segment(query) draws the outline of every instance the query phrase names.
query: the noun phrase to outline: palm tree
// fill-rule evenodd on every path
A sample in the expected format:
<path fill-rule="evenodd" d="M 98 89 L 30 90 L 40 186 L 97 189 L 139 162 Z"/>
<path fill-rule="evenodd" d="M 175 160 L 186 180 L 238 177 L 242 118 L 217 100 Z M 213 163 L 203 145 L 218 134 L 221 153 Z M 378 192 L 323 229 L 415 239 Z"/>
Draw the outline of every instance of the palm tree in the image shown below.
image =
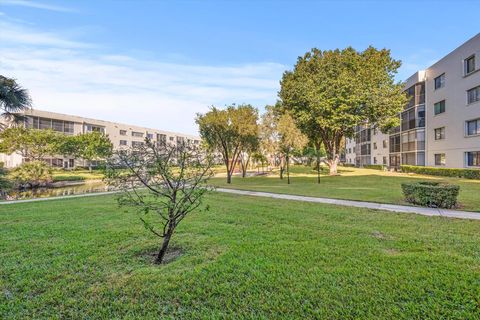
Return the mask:
<path fill-rule="evenodd" d="M 31 107 L 31 99 L 29 95 L 27 90 L 23 88 L 13 79 L 5 77 L 0 74 L 0 116 L 5 118 L 8 120 L 12 120 L 17 123 L 25 118 L 19 115 L 18 113 L 26 110 Z"/>

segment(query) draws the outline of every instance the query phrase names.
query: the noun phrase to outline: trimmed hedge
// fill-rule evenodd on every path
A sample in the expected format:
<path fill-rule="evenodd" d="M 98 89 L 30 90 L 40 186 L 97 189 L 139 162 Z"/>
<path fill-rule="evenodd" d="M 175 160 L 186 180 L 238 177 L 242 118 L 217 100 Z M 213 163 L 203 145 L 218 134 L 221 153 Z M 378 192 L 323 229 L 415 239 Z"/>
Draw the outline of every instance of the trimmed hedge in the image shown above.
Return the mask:
<path fill-rule="evenodd" d="M 377 165 L 379 164 L 375 165 L 376 164 L 372 165 L 364 165 L 363 168 L 368 169 L 380 170 L 384 170 L 384 165 Z"/>
<path fill-rule="evenodd" d="M 457 198 L 460 188 L 458 185 L 453 185 L 436 182 L 417 182 L 413 183 L 402 183 L 401 185 L 403 193 L 407 202 L 423 206 L 439 208 L 451 208 L 457 206 Z"/>
<path fill-rule="evenodd" d="M 480 179 L 480 170 L 476 169 L 467 169 L 445 168 L 429 167 L 417 166 L 401 165 L 401 171 L 407 173 L 414 173 L 421 174 L 438 176 L 455 177 L 470 179 Z"/>
<path fill-rule="evenodd" d="M 349 163 L 343 163 L 345 164 L 341 164 L 341 166 L 346 167 L 355 167 L 355 164 Z"/>

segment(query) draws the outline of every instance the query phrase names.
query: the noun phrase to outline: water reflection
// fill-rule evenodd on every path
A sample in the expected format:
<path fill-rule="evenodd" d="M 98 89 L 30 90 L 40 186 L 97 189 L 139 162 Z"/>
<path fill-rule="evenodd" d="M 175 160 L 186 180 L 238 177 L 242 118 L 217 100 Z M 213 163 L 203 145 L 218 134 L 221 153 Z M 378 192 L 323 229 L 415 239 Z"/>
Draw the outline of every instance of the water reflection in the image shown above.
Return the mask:
<path fill-rule="evenodd" d="M 8 193 L 3 198 L 3 200 L 16 200 L 38 198 L 54 197 L 61 196 L 65 196 L 79 194 L 102 192 L 109 191 L 109 187 L 99 180 L 94 182 L 87 182 L 83 184 L 74 185 L 62 187 L 54 188 L 39 188 L 21 191 L 16 190 Z"/>

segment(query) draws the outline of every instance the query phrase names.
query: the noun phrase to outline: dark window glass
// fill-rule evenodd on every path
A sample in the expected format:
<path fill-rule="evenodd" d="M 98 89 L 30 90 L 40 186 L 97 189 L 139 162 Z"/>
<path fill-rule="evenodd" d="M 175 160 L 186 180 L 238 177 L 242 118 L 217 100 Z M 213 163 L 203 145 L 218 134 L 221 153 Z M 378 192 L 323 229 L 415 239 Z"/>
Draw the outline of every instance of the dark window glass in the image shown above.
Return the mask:
<path fill-rule="evenodd" d="M 442 74 L 434 79 L 434 88 L 437 89 L 441 88 L 445 86 L 445 74 Z"/>
<path fill-rule="evenodd" d="M 435 129 L 435 140 L 440 140 L 445 139 L 445 127 L 441 127 L 443 128 L 439 128 Z"/>
<path fill-rule="evenodd" d="M 480 151 L 477 151 L 473 152 L 468 152 L 466 153 L 467 157 L 467 165 L 470 166 L 480 167 Z"/>
<path fill-rule="evenodd" d="M 465 60 L 465 74 L 468 74 L 474 71 L 475 71 L 475 56 L 473 55 Z"/>
<path fill-rule="evenodd" d="M 479 101 L 480 101 L 480 86 L 473 88 L 467 91 L 467 103 L 473 103 Z"/>
<path fill-rule="evenodd" d="M 445 112 L 445 100 L 443 100 L 434 104 L 434 114 L 437 115 Z"/>
<path fill-rule="evenodd" d="M 467 121 L 467 135 L 475 135 L 480 134 L 480 119 L 476 119 L 476 120 Z"/>
<path fill-rule="evenodd" d="M 435 165 L 445 165 L 446 161 L 445 163 L 445 154 L 443 153 L 439 154 L 436 154 L 434 155 L 435 159 Z"/>

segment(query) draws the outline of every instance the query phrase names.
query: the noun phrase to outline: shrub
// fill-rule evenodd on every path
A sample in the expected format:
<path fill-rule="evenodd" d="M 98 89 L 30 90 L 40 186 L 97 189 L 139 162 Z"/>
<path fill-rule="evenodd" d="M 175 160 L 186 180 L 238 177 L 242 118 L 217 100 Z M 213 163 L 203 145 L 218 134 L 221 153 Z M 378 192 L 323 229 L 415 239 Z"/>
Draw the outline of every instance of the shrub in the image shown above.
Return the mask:
<path fill-rule="evenodd" d="M 13 181 L 16 188 L 31 188 L 35 187 L 44 186 L 51 182 L 52 182 L 52 168 L 46 163 L 42 161 L 32 161 L 30 162 L 26 162 L 14 169 L 10 172 L 10 177 Z"/>
<path fill-rule="evenodd" d="M 380 170 L 384 170 L 385 166 L 383 165 L 373 164 L 375 165 L 364 165 L 363 168 L 369 169 Z"/>
<path fill-rule="evenodd" d="M 456 206 L 457 202 L 457 198 L 460 188 L 458 185 L 453 185 L 436 182 L 416 182 L 414 183 L 402 183 L 401 187 L 404 195 L 407 202 L 423 206 L 442 208 L 451 208 Z"/>
<path fill-rule="evenodd" d="M 349 163 L 345 163 L 341 165 L 344 167 L 355 167 L 355 164 Z"/>
<path fill-rule="evenodd" d="M 11 188 L 11 182 L 7 179 L 6 174 L 7 176 L 7 171 L 4 169 L 3 162 L 0 162 L 0 195 L 1 195 L 7 190 Z"/>
<path fill-rule="evenodd" d="M 407 173 L 414 173 L 421 174 L 438 176 L 455 177 L 470 179 L 480 179 L 480 170 L 476 169 L 466 169 L 448 168 L 426 167 L 421 166 L 417 166 L 401 165 L 401 171 Z"/>

